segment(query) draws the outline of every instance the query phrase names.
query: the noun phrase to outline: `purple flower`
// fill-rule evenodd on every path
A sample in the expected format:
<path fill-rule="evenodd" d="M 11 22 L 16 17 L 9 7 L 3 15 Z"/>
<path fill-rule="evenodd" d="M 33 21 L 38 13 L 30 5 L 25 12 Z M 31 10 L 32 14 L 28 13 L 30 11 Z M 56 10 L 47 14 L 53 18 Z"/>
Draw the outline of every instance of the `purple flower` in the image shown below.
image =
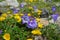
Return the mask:
<path fill-rule="evenodd" d="M 12 9 L 14 14 L 19 12 L 19 10 L 15 8 Z"/>
<path fill-rule="evenodd" d="M 20 4 L 20 7 L 23 8 L 24 6 L 24 4 Z"/>
<path fill-rule="evenodd" d="M 32 7 L 35 9 L 37 9 L 37 7 L 35 6 Z"/>
<path fill-rule="evenodd" d="M 54 21 L 56 21 L 59 15 L 57 14 L 53 14 L 52 17 Z"/>
<path fill-rule="evenodd" d="M 13 13 L 18 13 L 20 11 L 18 10 L 14 10 Z"/>
<path fill-rule="evenodd" d="M 27 4 L 26 2 L 22 2 L 20 5 L 21 9 L 22 8 Z"/>
<path fill-rule="evenodd" d="M 0 30 L 0 34 L 2 34 L 2 30 Z"/>
<path fill-rule="evenodd" d="M 56 7 L 54 5 L 52 8 L 53 13 L 55 10 L 56 12 Z"/>
<path fill-rule="evenodd" d="M 27 27 L 33 29 L 37 27 L 37 23 L 35 19 L 33 19 L 27 23 Z"/>
<path fill-rule="evenodd" d="M 29 20 L 30 22 L 30 18 L 26 13 L 23 17 L 22 15 L 22 22 L 23 24 L 28 23 Z"/>

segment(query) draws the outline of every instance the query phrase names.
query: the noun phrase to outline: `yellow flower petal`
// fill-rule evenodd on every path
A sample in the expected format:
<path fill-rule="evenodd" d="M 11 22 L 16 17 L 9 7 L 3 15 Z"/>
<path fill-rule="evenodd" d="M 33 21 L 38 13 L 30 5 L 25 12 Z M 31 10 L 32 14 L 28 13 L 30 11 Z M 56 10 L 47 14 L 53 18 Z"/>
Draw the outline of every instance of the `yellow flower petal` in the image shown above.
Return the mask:
<path fill-rule="evenodd" d="M 34 40 L 30 38 L 28 39 L 26 40 Z"/>
<path fill-rule="evenodd" d="M 21 16 L 16 16 L 18 15 L 14 16 L 15 19 L 19 19 L 20 17 Z"/>
<path fill-rule="evenodd" d="M 25 15 L 21 13 L 20 16 L 21 16 Z"/>
<path fill-rule="evenodd" d="M 6 13 L 10 14 L 12 12 L 9 11 Z"/>
<path fill-rule="evenodd" d="M 21 19 L 17 19 L 17 22 L 21 22 Z"/>
<path fill-rule="evenodd" d="M 10 15 L 10 18 L 14 17 L 12 16 L 14 15 Z"/>
<path fill-rule="evenodd" d="M 41 34 L 40 30 L 33 30 L 31 33 L 35 35 L 41 35 L 42 33 Z"/>
<path fill-rule="evenodd" d="M 33 8 L 29 6 L 30 7 L 28 8 L 33 10 Z"/>
<path fill-rule="evenodd" d="M 43 24 L 38 23 L 38 27 L 41 28 L 43 28 Z"/>
<path fill-rule="evenodd" d="M 0 21 L 4 21 L 6 18 L 1 16 L 0 19 Z"/>
<path fill-rule="evenodd" d="M 39 10 L 36 12 L 40 13 L 43 11 Z"/>
<path fill-rule="evenodd" d="M 36 18 L 36 21 L 39 22 L 40 20 L 40 18 Z"/>
<path fill-rule="evenodd" d="M 30 12 L 29 14 L 28 12 L 28 16 L 31 16 Z"/>
<path fill-rule="evenodd" d="M 41 13 L 38 13 L 38 15 L 41 15 Z"/>
<path fill-rule="evenodd" d="M 19 16 L 14 16 L 14 18 L 15 18 L 17 22 L 21 22 L 21 17 Z"/>
<path fill-rule="evenodd" d="M 10 34 L 9 33 L 5 33 L 3 36 L 4 39 L 6 40 L 10 40 Z"/>
<path fill-rule="evenodd" d="M 19 16 L 19 14 L 14 14 L 14 16 Z"/>
<path fill-rule="evenodd" d="M 31 2 L 33 2 L 33 0 L 28 0 Z"/>
<path fill-rule="evenodd" d="M 7 15 L 8 14 L 4 13 L 0 16 L 7 17 Z"/>

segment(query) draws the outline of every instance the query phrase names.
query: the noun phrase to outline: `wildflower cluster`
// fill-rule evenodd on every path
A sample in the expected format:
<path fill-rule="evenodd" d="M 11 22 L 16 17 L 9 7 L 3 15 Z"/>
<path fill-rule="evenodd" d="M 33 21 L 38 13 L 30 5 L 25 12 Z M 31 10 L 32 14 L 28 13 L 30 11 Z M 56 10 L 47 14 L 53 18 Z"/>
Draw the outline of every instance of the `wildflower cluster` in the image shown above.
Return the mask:
<path fill-rule="evenodd" d="M 60 32 L 59 32 L 60 29 L 59 29 L 60 28 L 59 25 L 58 25 L 55 23 L 57 20 L 59 16 L 59 14 L 55 12 L 57 11 L 57 9 L 56 6 L 52 6 L 53 4 L 51 6 L 49 4 L 47 4 L 49 1 L 47 3 L 45 3 L 46 1 L 43 0 L 43 1 L 42 0 L 25 0 L 23 1 L 21 0 L 21 2 L 18 8 L 14 7 L 8 10 L 7 10 L 7 12 L 2 12 L 0 13 L 0 34 L 1 36 L 0 36 L 0 39 L 2 39 L 2 40 L 36 40 L 35 36 L 40 36 L 41 37 L 40 39 L 43 38 L 43 40 L 44 40 L 45 37 L 46 37 L 46 40 L 60 40 L 60 34 L 59 34 Z M 49 19 L 51 18 L 51 19 L 53 19 L 54 23 L 50 22 L 50 20 Z M 47 5 L 49 5 L 50 8 L 49 8 L 48 7 L 46 8 Z M 45 6 L 43 6 L 44 4 Z M 51 15 L 50 13 L 52 13 Z M 38 40 L 39 38 L 37 39 Z M 20 2 L 20 0 L 19 1 Z M 40 4 L 42 4 L 40 5 Z M 9 7 L 7 9 L 8 9 Z M 41 2 L 41 3 L 40 3 Z M 42 7 L 41 6 L 42 6 Z M 54 14 L 55 13 L 55 14 Z M 50 16 L 50 17 L 49 16 Z M 58 26 L 58 27 L 57 26 Z"/>

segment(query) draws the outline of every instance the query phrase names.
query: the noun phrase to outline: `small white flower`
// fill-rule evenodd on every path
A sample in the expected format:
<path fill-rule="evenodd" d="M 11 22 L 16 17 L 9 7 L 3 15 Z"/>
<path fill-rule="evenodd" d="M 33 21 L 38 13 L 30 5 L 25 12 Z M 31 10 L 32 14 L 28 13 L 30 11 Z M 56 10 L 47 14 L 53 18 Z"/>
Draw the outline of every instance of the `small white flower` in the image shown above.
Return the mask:
<path fill-rule="evenodd" d="M 56 6 L 60 6 L 60 3 L 56 3 Z"/>
<path fill-rule="evenodd" d="M 52 19 L 48 21 L 51 23 L 54 23 L 54 20 Z"/>

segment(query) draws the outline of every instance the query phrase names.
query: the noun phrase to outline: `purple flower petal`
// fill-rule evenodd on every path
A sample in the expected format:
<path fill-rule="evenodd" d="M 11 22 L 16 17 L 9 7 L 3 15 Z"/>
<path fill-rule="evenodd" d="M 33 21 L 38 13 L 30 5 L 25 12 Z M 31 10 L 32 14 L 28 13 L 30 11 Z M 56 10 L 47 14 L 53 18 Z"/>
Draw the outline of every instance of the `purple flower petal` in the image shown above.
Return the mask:
<path fill-rule="evenodd" d="M 52 17 L 54 21 L 56 21 L 59 15 L 57 14 L 53 14 Z"/>
<path fill-rule="evenodd" d="M 56 7 L 54 5 L 52 8 L 53 13 L 55 10 L 56 12 Z"/>
<path fill-rule="evenodd" d="M 37 23 L 36 20 L 32 20 L 27 23 L 27 27 L 33 29 L 37 27 Z"/>
<path fill-rule="evenodd" d="M 0 34 L 2 34 L 2 30 L 0 30 Z"/>
<path fill-rule="evenodd" d="M 12 9 L 12 10 L 14 14 L 19 12 L 19 10 L 15 8 Z"/>
<path fill-rule="evenodd" d="M 35 6 L 32 7 L 35 9 L 37 9 L 37 7 Z"/>
<path fill-rule="evenodd" d="M 23 8 L 24 6 L 24 4 L 20 4 L 20 7 Z"/>
<path fill-rule="evenodd" d="M 18 10 L 14 10 L 13 13 L 18 13 L 20 11 Z"/>
<path fill-rule="evenodd" d="M 22 22 L 23 24 L 28 23 L 29 20 L 30 22 L 30 18 L 26 13 L 23 17 L 22 15 Z"/>

